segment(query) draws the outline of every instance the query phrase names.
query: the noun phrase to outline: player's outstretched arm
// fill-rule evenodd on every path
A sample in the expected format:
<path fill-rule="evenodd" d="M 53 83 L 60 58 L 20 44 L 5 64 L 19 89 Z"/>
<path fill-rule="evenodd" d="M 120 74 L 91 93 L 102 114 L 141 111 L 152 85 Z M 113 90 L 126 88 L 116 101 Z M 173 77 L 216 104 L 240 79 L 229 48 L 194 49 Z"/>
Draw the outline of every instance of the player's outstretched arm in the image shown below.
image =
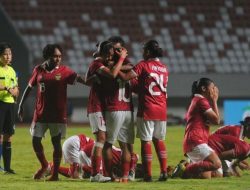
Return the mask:
<path fill-rule="evenodd" d="M 85 85 L 90 86 L 92 86 L 93 83 L 97 83 L 100 84 L 100 80 L 98 76 L 94 74 L 93 76 L 86 78 L 79 76 L 77 76 L 77 82 L 78 82 Z"/>
<path fill-rule="evenodd" d="M 122 65 L 121 70 L 121 71 L 126 72 L 131 71 L 132 70 L 134 66 L 131 64 L 125 64 L 127 65 Z"/>
<path fill-rule="evenodd" d="M 136 73 L 132 71 L 130 71 L 126 73 L 120 71 L 119 74 L 119 76 L 122 80 L 127 81 L 129 80 L 137 77 Z"/>
<path fill-rule="evenodd" d="M 21 100 L 19 104 L 18 113 L 18 117 L 21 122 L 23 121 L 23 105 L 25 101 L 29 95 L 31 90 L 33 90 L 31 89 L 33 88 L 28 85 L 25 90 L 22 96 Z"/>

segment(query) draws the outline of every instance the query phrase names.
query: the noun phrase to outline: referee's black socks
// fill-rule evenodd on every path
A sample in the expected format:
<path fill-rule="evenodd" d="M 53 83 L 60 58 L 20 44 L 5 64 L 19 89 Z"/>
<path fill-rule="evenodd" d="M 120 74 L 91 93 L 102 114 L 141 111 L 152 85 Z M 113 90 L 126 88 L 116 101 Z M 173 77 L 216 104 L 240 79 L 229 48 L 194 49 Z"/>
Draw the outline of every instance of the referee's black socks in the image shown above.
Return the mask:
<path fill-rule="evenodd" d="M 10 171 L 11 157 L 11 142 L 5 142 L 4 140 L 2 150 L 2 154 L 4 166 L 4 170 L 6 171 Z"/>

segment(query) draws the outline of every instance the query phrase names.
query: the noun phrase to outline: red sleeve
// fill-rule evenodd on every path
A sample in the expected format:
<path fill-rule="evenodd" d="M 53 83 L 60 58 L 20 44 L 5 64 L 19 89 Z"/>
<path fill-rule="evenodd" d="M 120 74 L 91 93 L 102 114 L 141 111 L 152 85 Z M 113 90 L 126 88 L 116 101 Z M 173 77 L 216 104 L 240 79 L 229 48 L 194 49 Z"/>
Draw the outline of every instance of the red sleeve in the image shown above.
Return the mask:
<path fill-rule="evenodd" d="M 134 78 L 130 80 L 130 84 L 132 92 L 136 93 L 137 95 L 138 93 L 138 79 L 136 78 Z"/>
<path fill-rule="evenodd" d="M 243 141 L 239 141 L 239 143 L 235 144 L 235 158 L 238 158 L 243 159 L 249 155 L 250 151 L 250 146 L 247 142 Z"/>
<path fill-rule="evenodd" d="M 67 79 L 66 77 L 67 84 L 74 84 L 76 80 L 77 74 L 77 73 L 68 67 L 66 67 L 67 71 Z"/>
<path fill-rule="evenodd" d="M 36 66 L 33 71 L 31 76 L 29 80 L 29 85 L 32 87 L 37 85 L 37 79 L 39 66 Z"/>
<path fill-rule="evenodd" d="M 144 62 L 142 61 L 140 62 L 136 65 L 135 66 L 133 69 L 133 70 L 138 76 L 142 74 L 144 66 Z"/>
<path fill-rule="evenodd" d="M 207 99 L 205 98 L 201 98 L 203 99 L 200 99 L 199 103 L 200 111 L 203 113 L 209 109 L 211 108 L 211 107 Z"/>
<path fill-rule="evenodd" d="M 219 128 L 213 133 L 216 134 L 227 134 L 231 135 L 229 132 L 230 130 L 228 126 L 223 126 Z"/>
<path fill-rule="evenodd" d="M 92 62 L 89 67 L 87 74 L 87 78 L 91 76 L 97 72 L 97 70 L 104 66 L 105 65 L 101 64 L 103 63 L 97 60 L 96 60 Z"/>
<path fill-rule="evenodd" d="M 83 146 L 85 147 L 81 150 L 85 152 L 88 157 L 91 157 L 92 151 L 94 145 L 94 141 L 93 143 L 88 144 L 85 146 Z"/>
<path fill-rule="evenodd" d="M 225 126 L 221 127 L 214 132 L 216 134 L 224 134 L 233 136 L 237 138 L 240 138 L 241 131 L 241 127 L 237 125 L 233 126 Z"/>

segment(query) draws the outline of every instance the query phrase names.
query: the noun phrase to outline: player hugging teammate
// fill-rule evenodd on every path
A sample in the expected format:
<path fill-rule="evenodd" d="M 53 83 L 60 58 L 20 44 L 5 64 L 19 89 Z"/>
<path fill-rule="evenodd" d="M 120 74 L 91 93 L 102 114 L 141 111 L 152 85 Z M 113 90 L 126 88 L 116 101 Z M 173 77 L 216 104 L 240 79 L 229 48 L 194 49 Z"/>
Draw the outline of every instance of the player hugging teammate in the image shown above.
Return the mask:
<path fill-rule="evenodd" d="M 131 96 L 133 89 L 137 89 L 139 103 L 137 117 L 137 135 L 141 140 L 141 153 L 144 172 L 143 181 L 152 181 L 152 175 L 151 171 L 152 159 L 151 141 L 153 141 L 161 167 L 159 181 L 167 181 L 167 157 L 165 144 L 166 124 L 166 112 L 167 108 L 166 97 L 166 89 L 168 78 L 168 68 L 158 59 L 163 56 L 163 52 L 156 40 L 148 40 L 143 47 L 143 60 L 138 63 L 135 67 L 131 67 L 127 58 L 127 52 L 123 45 L 122 41 L 116 40 L 119 38 L 113 37 L 109 41 L 105 41 L 99 44 L 98 50 L 95 54 L 95 59 L 91 64 L 87 74 L 87 78 L 94 75 L 98 76 L 99 82 L 92 84 L 88 105 L 88 110 L 91 128 L 96 137 L 96 142 L 92 157 L 92 168 L 96 168 L 95 172 L 91 172 L 91 176 L 90 181 L 97 181 L 101 182 L 111 180 L 115 180 L 112 173 L 112 146 L 117 138 L 122 152 L 121 158 L 122 166 L 122 178 L 119 180 L 126 183 L 131 179 L 129 173 L 131 163 L 134 162 L 133 154 L 134 132 L 133 107 Z M 99 174 L 100 162 L 102 154 L 99 153 L 103 150 L 104 165 L 106 173 L 101 175 Z M 110 177 L 105 179 L 103 175 Z"/>

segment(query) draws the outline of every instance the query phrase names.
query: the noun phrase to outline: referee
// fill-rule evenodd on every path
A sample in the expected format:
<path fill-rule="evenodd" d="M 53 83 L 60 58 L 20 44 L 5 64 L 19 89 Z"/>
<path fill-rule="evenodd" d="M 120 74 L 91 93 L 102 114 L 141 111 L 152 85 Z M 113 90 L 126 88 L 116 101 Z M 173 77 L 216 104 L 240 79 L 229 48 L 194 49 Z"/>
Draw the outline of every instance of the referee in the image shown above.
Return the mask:
<path fill-rule="evenodd" d="M 6 43 L 0 43 L 0 152 L 2 148 L 2 154 L 4 166 L 4 170 L 5 174 L 15 174 L 14 170 L 10 169 L 11 161 L 11 137 L 14 133 L 15 127 L 15 114 L 14 109 L 15 101 L 18 96 L 19 92 L 16 73 L 10 65 L 12 60 L 12 53 L 11 46 Z"/>

